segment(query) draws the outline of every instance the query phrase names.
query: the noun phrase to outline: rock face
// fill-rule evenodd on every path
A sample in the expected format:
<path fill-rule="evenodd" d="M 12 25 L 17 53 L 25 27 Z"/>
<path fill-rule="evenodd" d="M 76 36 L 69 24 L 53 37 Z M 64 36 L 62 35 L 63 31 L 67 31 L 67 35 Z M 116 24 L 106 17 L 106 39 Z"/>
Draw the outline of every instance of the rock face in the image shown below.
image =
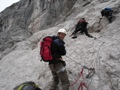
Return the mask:
<path fill-rule="evenodd" d="M 20 2 L 16 3 L 15 3 L 0 13 L 0 51 L 2 54 L 0 55 L 4 55 L 10 52 L 13 46 L 18 42 L 22 41 L 26 39 L 36 32 L 52 27 L 61 23 L 67 20 L 73 19 L 76 17 L 76 19 L 78 20 L 79 18 L 75 16 L 77 14 L 84 11 L 84 9 L 89 8 L 90 3 L 91 5 L 92 0 L 54 0 L 20 0 Z M 96 32 L 100 31 L 101 28 L 102 30 L 102 26 L 94 23 L 99 21 L 95 21 L 89 26 L 90 31 L 97 30 Z M 75 24 L 71 25 L 74 26 L 74 25 Z"/>
<path fill-rule="evenodd" d="M 120 90 L 120 0 L 20 0 L 20 2 L 14 4 L 4 10 L 0 14 L 0 90 L 13 90 L 14 87 L 22 82 L 30 80 L 37 82 L 40 87 L 44 90 L 49 90 L 52 78 L 52 76 L 48 66 L 46 62 L 40 62 L 40 57 L 39 53 L 40 47 L 39 42 L 44 36 L 56 34 L 57 30 L 61 28 L 67 28 L 67 34 L 65 38 L 67 54 L 63 58 L 66 62 L 66 68 L 68 72 L 69 78 L 71 83 L 74 83 L 80 72 L 84 66 L 95 69 L 95 72 L 93 76 L 89 78 L 80 79 L 73 87 L 70 87 L 70 90 L 78 90 L 81 81 L 85 82 L 89 89 L 90 90 Z M 73 31 L 78 20 L 83 17 L 89 22 L 88 27 L 90 34 L 97 38 L 89 38 L 84 35 L 79 35 L 76 39 L 72 39 L 69 36 Z M 108 23 L 107 19 L 101 16 L 100 12 L 105 6 L 110 7 L 114 10 L 113 14 L 114 18 L 112 23 Z M 88 75 L 90 71 L 88 69 L 84 69 L 83 75 L 84 77 Z M 60 90 L 62 89 L 57 89 Z"/>
<path fill-rule="evenodd" d="M 72 8 L 76 2 L 76 0 L 20 0 L 20 2 L 16 3 L 15 3 L 0 13 L 0 52 L 3 52 L 3 54 L 7 54 L 12 46 L 16 43 L 24 40 L 31 36 L 34 33 L 43 29 L 45 29 L 53 26 L 62 22 L 67 14 Z M 7 47 L 7 53 L 5 50 Z"/>

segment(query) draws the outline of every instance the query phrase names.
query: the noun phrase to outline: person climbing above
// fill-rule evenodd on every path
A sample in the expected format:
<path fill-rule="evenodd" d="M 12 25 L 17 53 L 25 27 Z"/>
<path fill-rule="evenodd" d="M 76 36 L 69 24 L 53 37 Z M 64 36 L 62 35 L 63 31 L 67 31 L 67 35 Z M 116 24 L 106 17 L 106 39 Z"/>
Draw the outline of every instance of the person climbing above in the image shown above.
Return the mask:
<path fill-rule="evenodd" d="M 93 37 L 93 36 L 89 34 L 87 30 L 89 30 L 87 28 L 88 22 L 85 22 L 87 21 L 83 18 L 79 20 L 76 26 L 74 31 L 71 35 L 71 36 L 74 35 L 73 38 L 77 38 L 77 33 L 80 31 L 81 34 L 85 34 L 83 33 L 87 34 L 85 35 L 91 38 Z"/>
<path fill-rule="evenodd" d="M 113 10 L 110 8 L 105 8 L 101 10 L 101 16 L 103 17 L 104 16 L 108 19 L 109 23 L 112 23 L 113 14 L 112 16 Z"/>
<path fill-rule="evenodd" d="M 51 50 L 52 48 L 51 52 L 52 50 L 53 60 L 49 61 L 49 67 L 53 76 L 53 80 L 50 90 L 56 90 L 58 83 L 59 85 L 59 79 L 61 82 L 62 86 L 62 90 L 69 90 L 69 85 L 70 85 L 66 69 L 65 68 L 66 64 L 62 57 L 62 56 L 66 54 L 66 50 L 64 44 L 66 43 L 62 40 L 65 38 L 67 32 L 66 31 L 63 27 L 62 29 L 58 30 L 57 36 L 53 36 L 53 41 L 52 46 Z"/>

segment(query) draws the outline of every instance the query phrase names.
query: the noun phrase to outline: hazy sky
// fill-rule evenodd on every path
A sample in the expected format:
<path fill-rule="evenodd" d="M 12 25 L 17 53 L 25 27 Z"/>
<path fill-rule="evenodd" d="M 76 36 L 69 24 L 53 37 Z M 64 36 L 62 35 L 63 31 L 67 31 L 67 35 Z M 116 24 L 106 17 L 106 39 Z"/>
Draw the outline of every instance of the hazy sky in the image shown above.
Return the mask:
<path fill-rule="evenodd" d="M 19 0 L 0 0 L 0 13 L 2 11 L 7 7 L 11 5 L 16 2 L 21 1 Z"/>

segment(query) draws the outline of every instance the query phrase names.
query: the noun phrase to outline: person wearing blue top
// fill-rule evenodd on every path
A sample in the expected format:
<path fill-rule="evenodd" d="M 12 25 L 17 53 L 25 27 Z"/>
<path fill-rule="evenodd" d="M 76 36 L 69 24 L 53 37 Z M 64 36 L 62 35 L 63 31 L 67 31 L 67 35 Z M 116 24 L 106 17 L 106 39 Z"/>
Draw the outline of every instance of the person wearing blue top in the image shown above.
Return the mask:
<path fill-rule="evenodd" d="M 112 22 L 113 14 L 112 16 L 113 10 L 110 8 L 105 8 L 101 10 L 101 13 L 102 17 L 105 16 L 108 20 L 110 24 Z"/>

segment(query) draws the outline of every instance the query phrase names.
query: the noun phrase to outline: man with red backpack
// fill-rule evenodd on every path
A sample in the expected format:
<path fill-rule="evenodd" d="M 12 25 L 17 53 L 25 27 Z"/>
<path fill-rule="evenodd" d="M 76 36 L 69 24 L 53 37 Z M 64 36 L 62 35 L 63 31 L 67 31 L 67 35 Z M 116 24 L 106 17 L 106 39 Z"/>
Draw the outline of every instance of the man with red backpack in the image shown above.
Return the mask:
<path fill-rule="evenodd" d="M 81 34 L 84 34 L 85 32 L 86 36 L 87 36 L 91 38 L 94 36 L 92 36 L 88 33 L 87 28 L 88 22 L 85 22 L 87 21 L 83 18 L 79 20 L 76 26 L 75 30 L 71 35 L 71 36 L 74 35 L 73 38 L 77 38 L 77 33 L 80 31 Z"/>
<path fill-rule="evenodd" d="M 66 54 L 66 50 L 64 45 L 65 43 L 63 40 L 66 35 L 67 31 L 66 33 L 66 30 L 63 28 L 59 30 L 57 36 L 53 36 L 53 40 L 51 48 L 53 59 L 54 60 L 49 61 L 49 67 L 53 76 L 53 82 L 51 86 L 50 90 L 56 90 L 57 86 L 59 83 L 60 80 L 62 85 L 62 90 L 69 90 L 69 85 L 70 85 L 66 69 L 65 68 L 66 64 L 62 57 L 62 56 Z"/>
<path fill-rule="evenodd" d="M 56 90 L 58 83 L 59 85 L 59 79 L 61 82 L 62 86 L 62 90 L 69 90 L 69 84 L 70 86 L 69 82 L 67 72 L 65 68 L 66 64 L 64 60 L 63 61 L 62 56 L 66 54 L 66 50 L 64 44 L 66 43 L 63 41 L 65 37 L 67 32 L 65 32 L 67 31 L 63 28 L 59 30 L 57 34 L 57 36 L 48 36 L 44 37 L 40 43 L 40 52 L 41 60 L 42 60 L 49 63 L 49 67 L 53 76 L 53 82 L 50 89 L 48 90 Z"/>

